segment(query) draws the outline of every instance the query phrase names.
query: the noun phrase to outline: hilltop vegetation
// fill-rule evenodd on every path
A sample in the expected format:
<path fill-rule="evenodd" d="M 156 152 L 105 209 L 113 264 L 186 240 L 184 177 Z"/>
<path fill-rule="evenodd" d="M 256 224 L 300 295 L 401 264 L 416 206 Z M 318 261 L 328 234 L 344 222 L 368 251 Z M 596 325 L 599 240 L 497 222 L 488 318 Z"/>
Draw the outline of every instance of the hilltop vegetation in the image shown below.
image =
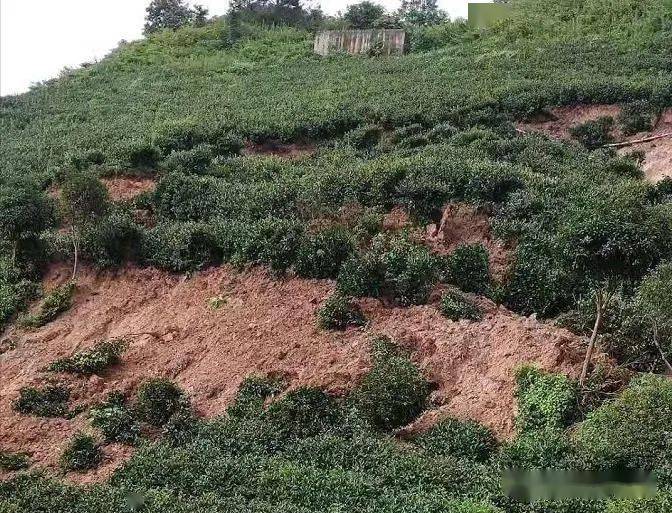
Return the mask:
<path fill-rule="evenodd" d="M 232 40 L 232 17 L 150 33 L 143 41 L 124 43 L 101 62 L 73 70 L 22 95 L 0 99 L 0 328 L 22 320 L 25 327 L 48 323 L 70 306 L 76 283 L 51 291 L 31 314 L 20 315 L 41 294 L 39 282 L 47 264 L 57 261 L 79 261 L 104 269 L 133 263 L 185 274 L 223 263 L 266 266 L 275 278 L 291 272 L 303 278 L 336 280 L 336 292 L 319 311 L 316 325 L 325 330 L 367 326 L 355 299 L 372 296 L 403 307 L 428 303 L 436 290 L 445 291 L 438 307 L 453 322 L 478 322 L 482 312 L 467 293 L 484 296 L 518 313 L 554 319 L 580 334 L 603 334 L 604 348 L 626 372 L 615 385 L 591 361 L 586 383 L 528 368 L 519 370 L 517 437 L 499 444 L 484 427 L 452 419 L 403 444 L 393 434 L 427 409 L 431 383 L 390 340 L 375 340 L 372 369 L 348 397 L 334 398 L 317 389 L 298 389 L 281 396 L 283 384 L 258 377 L 246 381 L 226 416 L 208 421 L 197 419 L 184 392 L 165 379 L 145 382 L 134 401 L 114 395 L 91 411 L 92 424 L 108 441 L 140 445 L 139 453 L 107 483 L 89 488 L 66 485 L 39 474 L 24 474 L 0 485 L 0 507 L 10 511 L 206 511 L 542 513 L 626 513 L 667 511 L 670 505 L 672 391 L 668 378 L 635 373 L 666 371 L 672 351 L 672 309 L 666 293 L 672 285 L 672 181 L 645 182 L 637 155 L 622 157 L 604 145 L 614 123 L 624 131 L 649 126 L 672 104 L 672 8 L 667 0 L 519 0 L 511 19 L 487 31 L 474 31 L 460 21 L 411 27 L 411 53 L 398 57 L 315 56 L 305 19 L 296 27 L 264 27 L 236 18 L 240 33 Z M 500 469 L 508 467 L 659 471 L 660 493 L 650 500 L 560 501 L 523 505 L 503 495 L 498 480 Z M 513 248 L 512 263 L 504 276 L 494 276 L 484 245 L 464 245 L 447 255 L 435 254 L 420 234 L 441 220 L 446 204 L 469 203 L 488 215 L 495 235 Z M 546 115 L 549 107 L 583 103 L 620 104 L 626 113 L 619 119 L 572 127 L 577 141 L 558 141 L 516 130 L 515 120 Z M 88 376 L 120 363 L 124 341 L 111 341 L 55 362 L 52 370 Z M 31 415 L 70 416 L 67 389 L 23 389 L 16 411 Z M 86 435 L 76 437 L 62 458 L 65 470 L 86 470 L 101 462 L 99 440 Z M 157 182 L 153 190 L 124 201 L 110 197 L 99 178 L 141 176 Z M 269 141 L 277 145 L 305 142 L 311 153 L 292 160 L 253 154 Z M 397 232 L 384 229 L 384 216 L 395 207 L 409 215 L 409 226 Z M 25 455 L 3 455 L 4 466 L 23 468 Z M 141 441 L 142 427 L 164 432 L 157 441 Z"/>

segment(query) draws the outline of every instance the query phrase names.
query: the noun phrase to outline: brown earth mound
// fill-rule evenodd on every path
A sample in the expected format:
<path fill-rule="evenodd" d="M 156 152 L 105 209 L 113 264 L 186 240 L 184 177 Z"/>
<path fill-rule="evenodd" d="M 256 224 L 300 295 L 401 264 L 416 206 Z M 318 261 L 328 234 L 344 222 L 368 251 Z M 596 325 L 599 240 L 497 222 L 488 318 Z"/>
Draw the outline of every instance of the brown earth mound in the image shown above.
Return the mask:
<path fill-rule="evenodd" d="M 425 240 L 432 250 L 439 254 L 450 254 L 459 246 L 465 244 L 483 244 L 488 251 L 491 271 L 495 279 L 501 282 L 505 280 L 512 263 L 513 255 L 513 247 L 500 240 L 496 239 L 492 235 L 489 216 L 475 207 L 467 204 L 451 204 L 445 207 L 442 218 L 439 225 L 430 225 L 427 229 Z"/>
<path fill-rule="evenodd" d="M 617 148 L 620 154 L 626 155 L 636 151 L 644 152 L 645 159 L 642 165 L 647 180 L 655 183 L 667 177 L 672 177 L 672 110 L 668 109 L 662 115 L 652 131 L 626 137 L 616 129 L 614 135 L 618 142 L 628 142 L 667 134 L 671 135 L 654 141 L 632 144 Z M 540 132 L 557 139 L 571 139 L 570 129 L 574 126 L 606 116 L 617 118 L 621 111 L 621 107 L 614 105 L 577 105 L 553 108 L 548 115 L 517 124 L 520 131 L 527 132 Z"/>
<path fill-rule="evenodd" d="M 46 327 L 29 332 L 10 330 L 3 338 L 14 341 L 0 358 L 0 450 L 27 451 L 37 465 L 55 469 L 65 444 L 78 430 L 87 429 L 86 413 L 72 419 L 39 419 L 17 414 L 10 406 L 23 386 L 42 386 L 49 378 L 72 388 L 72 406 L 89 406 L 116 389 L 132 396 L 142 380 L 158 375 L 176 380 L 189 394 L 198 413 L 209 417 L 222 414 L 245 377 L 251 374 L 284 375 L 292 386 L 309 385 L 322 387 L 335 394 L 343 394 L 354 386 L 370 366 L 369 350 L 371 333 L 386 333 L 410 350 L 413 359 L 436 386 L 432 401 L 439 411 L 429 416 L 450 415 L 473 419 L 490 426 L 502 439 L 512 436 L 514 404 L 513 371 L 523 363 L 535 362 L 542 367 L 576 375 L 580 366 L 580 340 L 566 331 L 530 318 L 524 318 L 480 299 L 488 313 L 481 322 L 452 322 L 441 316 L 433 305 L 409 308 L 386 307 L 378 300 L 362 300 L 362 307 L 370 323 L 366 330 L 353 329 L 343 333 L 323 332 L 315 327 L 315 311 L 334 289 L 333 282 L 304 280 L 296 278 L 272 279 L 262 268 L 241 272 L 225 267 L 208 270 L 188 279 L 156 270 L 131 267 L 117 273 L 82 270 L 73 308 Z M 89 347 L 99 340 L 124 337 L 130 344 L 121 364 L 96 377 L 84 378 L 46 373 L 43 369 L 56 359 Z M 106 448 L 106 463 L 97 472 L 73 478 L 87 482 L 103 479 L 130 455 L 129 449 L 114 445 Z M 47 278 L 48 287 L 68 280 L 68 266 L 55 266 Z"/>
<path fill-rule="evenodd" d="M 106 187 L 112 200 L 117 201 L 124 201 L 132 199 L 143 193 L 154 191 L 156 184 L 155 180 L 150 178 L 132 177 L 116 177 L 112 178 L 105 178 L 101 180 Z"/>

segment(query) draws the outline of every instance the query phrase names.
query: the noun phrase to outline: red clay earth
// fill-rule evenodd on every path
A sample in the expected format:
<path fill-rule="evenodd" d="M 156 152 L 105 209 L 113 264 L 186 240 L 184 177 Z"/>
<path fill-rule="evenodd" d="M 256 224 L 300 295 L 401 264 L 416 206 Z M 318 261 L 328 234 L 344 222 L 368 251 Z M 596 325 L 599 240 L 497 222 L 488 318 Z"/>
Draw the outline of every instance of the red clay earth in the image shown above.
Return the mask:
<path fill-rule="evenodd" d="M 543 118 L 533 119 L 527 122 L 519 123 L 518 128 L 526 132 L 540 132 L 557 139 L 571 139 L 570 129 L 579 124 L 606 116 L 617 117 L 622 109 L 616 105 L 576 105 L 554 108 L 550 110 L 550 115 Z M 655 183 L 667 177 L 672 177 L 672 136 L 649 142 L 639 143 L 623 147 L 617 150 L 619 154 L 625 155 L 638 151 L 644 152 L 645 159 L 642 165 L 646 179 Z M 648 137 L 672 133 L 672 108 L 664 112 L 651 132 L 646 132 L 626 137 L 617 131 L 614 135 L 617 141 L 622 142 L 640 140 Z"/>
<path fill-rule="evenodd" d="M 156 184 L 155 180 L 151 178 L 133 177 L 116 177 L 112 178 L 103 178 L 102 181 L 106 187 L 110 196 L 113 201 L 124 201 L 132 199 L 143 193 L 154 191 Z"/>
<path fill-rule="evenodd" d="M 28 452 L 37 466 L 55 470 L 63 448 L 78 430 L 89 430 L 85 413 L 72 420 L 35 418 L 15 413 L 10 405 L 24 386 L 43 386 L 48 379 L 72 388 L 72 406 L 87 406 L 103 399 L 110 391 L 119 390 L 131 396 L 143 380 L 157 375 L 173 379 L 187 391 L 198 413 L 207 417 L 223 414 L 244 378 L 252 374 L 283 375 L 293 388 L 302 385 L 317 386 L 339 395 L 349 391 L 370 368 L 370 339 L 373 334 L 387 334 L 407 348 L 428 379 L 437 385 L 431 401 L 437 410 L 425 418 L 447 415 L 473 419 L 491 427 L 501 439 L 511 437 L 514 427 L 514 369 L 530 361 L 544 368 L 577 376 L 581 361 L 581 339 L 548 323 L 520 316 L 480 299 L 488 312 L 481 322 L 453 322 L 442 317 L 434 304 L 410 308 L 397 308 L 372 299 L 360 301 L 370 326 L 341 333 L 320 331 L 315 324 L 315 312 L 334 289 L 334 282 L 293 278 L 275 279 L 258 267 L 241 273 L 227 266 L 201 272 L 189 279 L 153 269 L 130 267 L 120 271 L 96 273 L 93 269 L 82 269 L 73 308 L 48 326 L 30 332 L 11 328 L 2 338 L 14 341 L 0 357 L 0 450 Z M 96 377 L 86 378 L 46 373 L 43 369 L 55 360 L 110 338 L 125 338 L 130 344 L 121 364 Z M 105 448 L 106 460 L 96 472 L 68 477 L 80 482 L 101 481 L 130 456 L 131 450 L 117 444 Z M 69 280 L 69 265 L 55 265 L 46 278 L 47 289 Z M 218 298 L 221 308 L 213 308 L 211 298 Z"/>

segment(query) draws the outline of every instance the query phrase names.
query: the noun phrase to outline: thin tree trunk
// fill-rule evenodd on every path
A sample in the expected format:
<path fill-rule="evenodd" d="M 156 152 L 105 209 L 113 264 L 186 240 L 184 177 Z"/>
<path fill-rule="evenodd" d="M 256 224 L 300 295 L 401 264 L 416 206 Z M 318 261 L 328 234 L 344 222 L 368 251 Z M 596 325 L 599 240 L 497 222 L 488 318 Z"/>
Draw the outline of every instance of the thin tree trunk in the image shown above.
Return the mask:
<path fill-rule="evenodd" d="M 72 281 L 74 282 L 76 278 L 78 267 L 78 245 L 76 232 L 73 226 L 72 231 L 72 237 L 74 252 L 74 260 L 72 277 Z"/>
<path fill-rule="evenodd" d="M 672 365 L 668 359 L 667 359 L 665 354 L 659 341 L 659 337 L 658 328 L 654 321 L 653 330 L 653 341 L 661 355 L 663 361 L 671 373 L 672 371 Z"/>
<path fill-rule="evenodd" d="M 12 264 L 13 268 L 16 264 L 16 262 L 18 247 L 18 241 L 15 240 L 13 243 L 12 252 Z"/>
<path fill-rule="evenodd" d="M 597 316 L 587 350 L 579 382 L 580 386 L 583 386 L 587 377 L 588 371 L 594 351 L 597 339 L 603 323 L 603 319 L 605 308 L 604 292 L 601 290 L 596 291 L 596 304 Z"/>

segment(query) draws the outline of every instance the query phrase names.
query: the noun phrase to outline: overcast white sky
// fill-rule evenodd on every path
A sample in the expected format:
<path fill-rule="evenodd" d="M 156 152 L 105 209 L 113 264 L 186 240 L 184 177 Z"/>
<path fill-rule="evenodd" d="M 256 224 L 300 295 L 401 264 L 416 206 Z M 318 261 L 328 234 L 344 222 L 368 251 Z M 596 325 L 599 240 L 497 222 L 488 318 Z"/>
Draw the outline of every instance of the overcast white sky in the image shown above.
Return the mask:
<path fill-rule="evenodd" d="M 74 67 L 103 57 L 123 39 L 132 40 L 142 37 L 145 9 L 151 0 L 0 0 L 0 95 L 16 94 L 26 91 L 32 83 L 55 77 L 63 67 Z M 439 5 L 453 17 L 466 17 L 467 0 L 439 0 Z M 314 0 L 327 12 L 335 13 L 358 0 Z M 199 3 L 209 8 L 211 14 L 223 14 L 228 8 L 228 0 L 200 0 L 192 3 Z M 391 9 L 397 8 L 400 2 L 396 0 L 373 0 Z"/>

